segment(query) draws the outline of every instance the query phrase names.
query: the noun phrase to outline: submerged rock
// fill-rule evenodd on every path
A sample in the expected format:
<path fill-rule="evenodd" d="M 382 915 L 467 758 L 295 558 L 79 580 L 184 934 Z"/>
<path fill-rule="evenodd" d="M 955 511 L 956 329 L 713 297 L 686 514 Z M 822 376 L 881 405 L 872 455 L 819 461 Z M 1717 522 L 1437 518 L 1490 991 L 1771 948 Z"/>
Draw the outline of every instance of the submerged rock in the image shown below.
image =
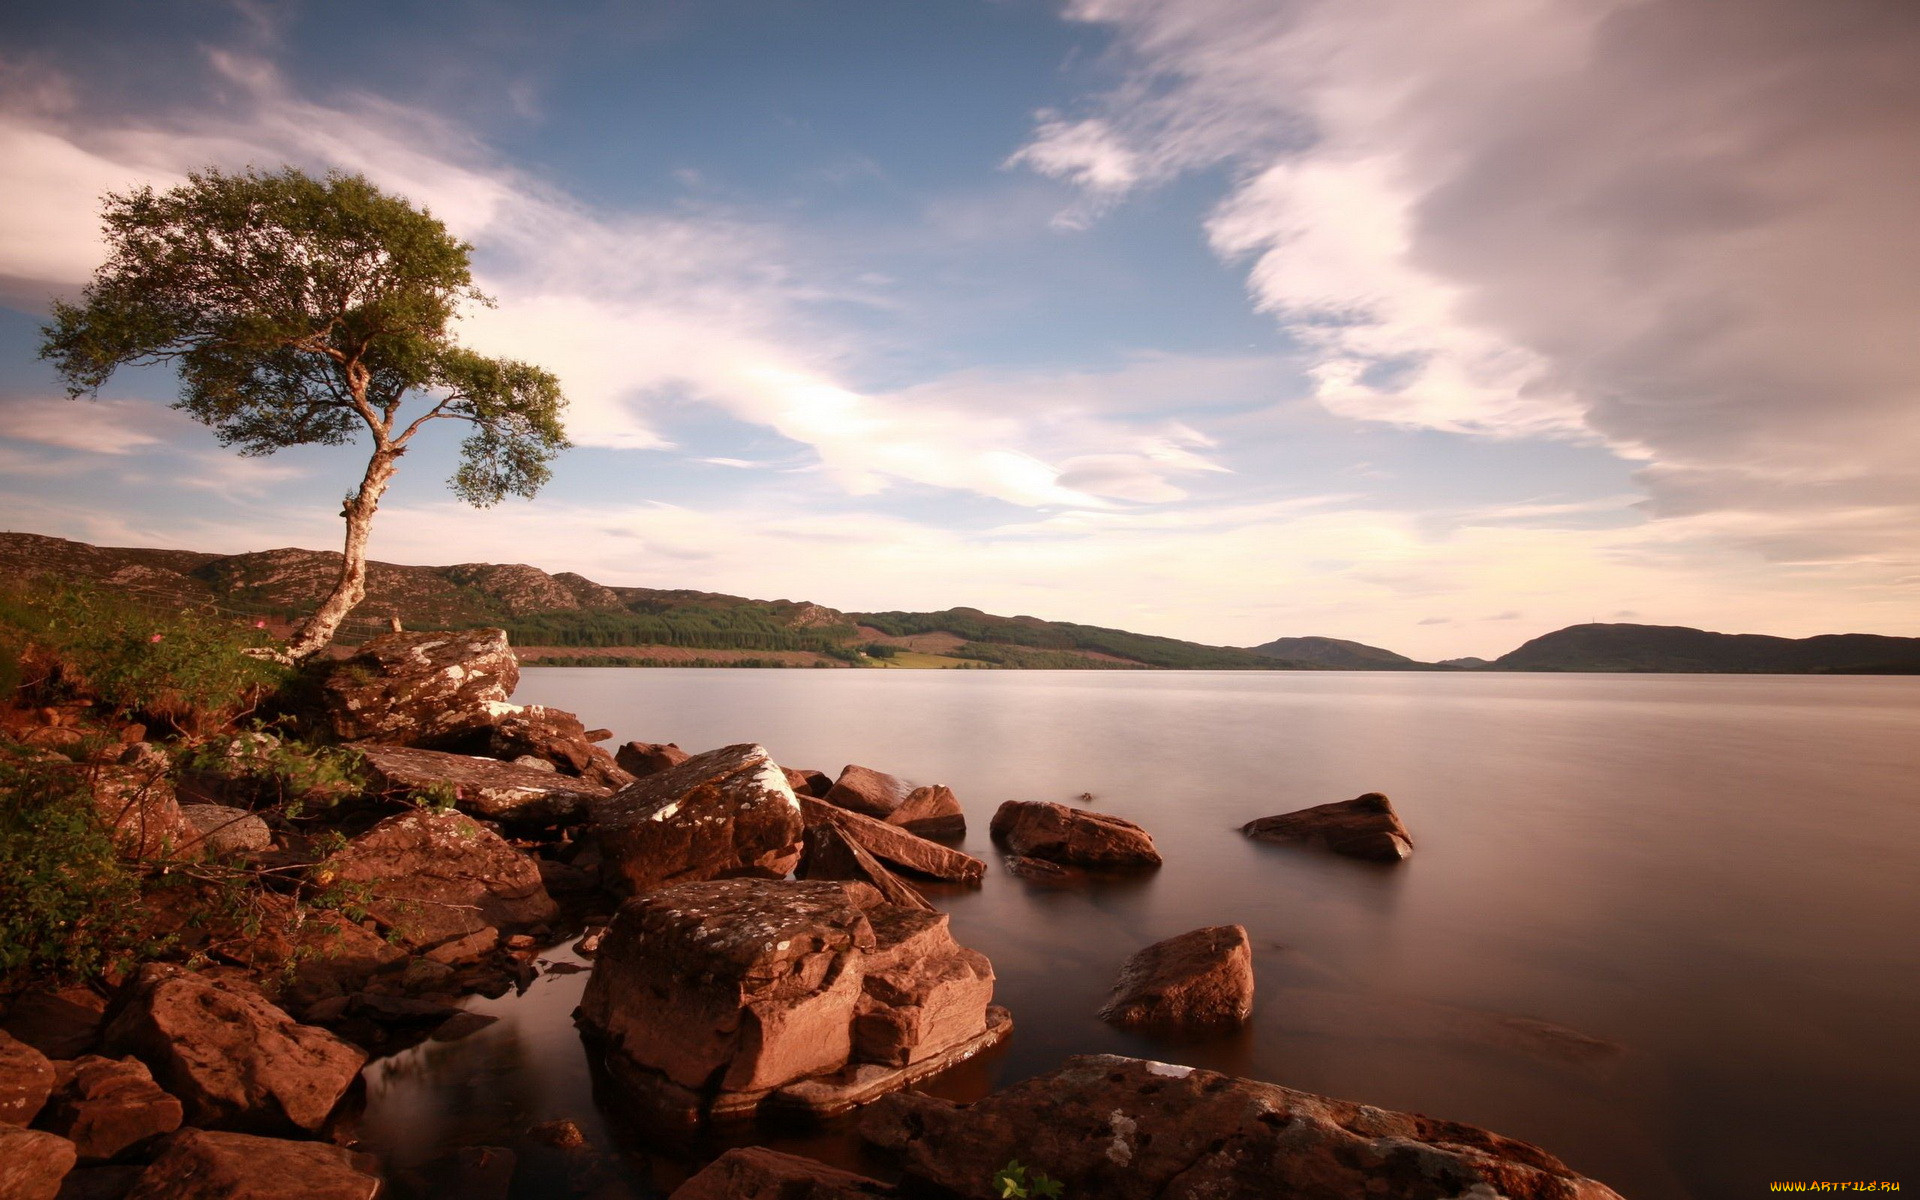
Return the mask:
<path fill-rule="evenodd" d="M 953 792 L 943 785 L 918 785 L 895 776 L 856 764 L 848 764 L 823 798 L 830 804 L 901 827 L 926 837 L 960 837 L 966 832 L 964 815 Z"/>
<path fill-rule="evenodd" d="M 359 752 L 381 790 L 395 795 L 416 795 L 442 789 L 450 790 L 458 810 L 510 826 L 542 826 L 580 822 L 587 817 L 591 803 L 610 794 L 610 790 L 587 780 L 491 758 L 372 743 L 357 743 L 353 748 Z"/>
<path fill-rule="evenodd" d="M 504 629 L 481 629 L 452 632 L 394 632 L 365 642 L 353 656 L 325 667 L 319 690 L 321 720 L 336 739 L 343 741 L 370 741 L 431 748 L 449 746 L 485 733 L 499 718 L 516 710 L 507 702 L 519 680 L 519 668 Z"/>
<path fill-rule="evenodd" d="M 314 869 L 316 879 L 366 885 L 371 894 L 364 907 L 403 944 L 416 949 L 430 948 L 492 928 L 517 932 L 549 921 L 558 910 L 545 890 L 537 863 L 484 826 L 460 813 L 418 809 L 386 819 Z"/>
<path fill-rule="evenodd" d="M 642 778 L 592 806 L 591 831 L 600 845 L 603 881 L 622 892 L 642 893 L 679 883 L 745 876 L 777 879 L 787 874 L 799 858 L 803 829 L 799 804 L 780 769 L 760 745 L 740 744 L 704 753 L 667 770 Z"/>
<path fill-rule="evenodd" d="M 1255 988 L 1250 945 L 1245 927 L 1233 925 L 1198 929 L 1158 942 L 1135 953 L 1123 965 L 1113 996 L 1099 1013 L 1103 1020 L 1127 1027 L 1160 1026 L 1231 1026 L 1250 1016 Z"/>
<path fill-rule="evenodd" d="M 108 1053 L 134 1055 L 151 1070 L 155 1081 L 184 1104 L 188 1121 L 201 1126 L 279 1131 L 318 1130 L 357 1076 L 367 1055 L 323 1029 L 300 1024 L 256 993 L 173 966 L 149 963 L 134 978 L 103 1038 Z"/>
<path fill-rule="evenodd" d="M 798 801 L 805 823 L 810 826 L 824 822 L 834 824 L 852 841 L 876 857 L 900 869 L 944 881 L 977 884 L 985 877 L 986 864 L 980 860 L 900 828 L 802 795 Z"/>
<path fill-rule="evenodd" d="M 162 1154 L 141 1174 L 126 1200 L 259 1200 L 266 1197 L 283 1197 L 289 1200 L 372 1200 L 382 1191 L 374 1159 L 330 1144 L 255 1136 L 241 1133 L 186 1129 L 172 1136 Z"/>
<path fill-rule="evenodd" d="M 1398 862 L 1410 856 L 1412 848 L 1411 838 L 1385 794 L 1367 793 L 1352 800 L 1320 805 L 1280 815 L 1257 819 L 1242 827 L 1243 833 L 1260 840 L 1315 845 L 1347 856 L 1382 862 Z"/>
<path fill-rule="evenodd" d="M 802 1157 L 756 1146 L 730 1149 L 676 1189 L 668 1200 L 859 1200 L 863 1198 L 896 1196 L 896 1190 L 889 1185 Z"/>
<path fill-rule="evenodd" d="M 1072 808 L 1058 803 L 1009 801 L 1000 806 L 990 825 L 991 836 L 1015 854 L 1093 870 L 1122 870 L 1157 867 L 1163 862 L 1150 836 L 1142 827 L 1124 818 Z"/>
<path fill-rule="evenodd" d="M 1067 1196 L 1127 1200 L 1262 1200 L 1279 1196 L 1328 1200 L 1374 1195 L 1426 1200 L 1465 1196 L 1499 1196 L 1514 1200 L 1619 1200 L 1614 1191 L 1575 1172 L 1545 1150 L 1468 1125 L 1372 1107 L 1192 1068 L 1109 1055 L 1071 1057 L 1064 1066 L 963 1107 L 926 1095 L 900 1092 L 868 1110 L 859 1126 L 863 1138 L 897 1152 L 909 1183 L 984 1200 L 996 1171 L 1014 1157 L 1064 1184 Z"/>

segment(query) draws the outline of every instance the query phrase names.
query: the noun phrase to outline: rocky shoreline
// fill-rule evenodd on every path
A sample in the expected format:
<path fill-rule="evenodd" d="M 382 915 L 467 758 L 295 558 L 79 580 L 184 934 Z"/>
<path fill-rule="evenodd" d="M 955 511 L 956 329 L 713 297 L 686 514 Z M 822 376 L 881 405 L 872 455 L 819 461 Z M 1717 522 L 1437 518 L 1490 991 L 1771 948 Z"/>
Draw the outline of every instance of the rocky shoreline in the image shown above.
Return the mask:
<path fill-rule="evenodd" d="M 1614 1194 L 1537 1148 L 1473 1128 L 1167 1064 L 1093 1055 L 961 1107 L 913 1091 L 913 1086 L 1013 1036 L 1018 1015 L 994 1004 L 994 965 L 957 941 L 918 884 L 1071 886 L 1090 875 L 1152 870 L 1162 861 L 1148 831 L 1120 818 L 1058 803 L 1007 802 L 991 822 L 1014 882 L 939 840 L 963 833 L 966 818 L 953 791 L 853 763 L 836 777 L 780 764 L 751 743 L 690 754 L 676 746 L 633 742 L 611 754 L 575 714 L 511 703 L 519 669 L 502 630 L 388 634 L 310 675 L 284 707 L 281 726 L 352 757 L 352 783 L 316 783 L 296 802 L 259 803 L 258 778 L 281 748 L 269 731 L 228 736 L 214 761 L 132 726 L 108 729 L 84 705 L 11 717 L 16 741 L 85 771 L 91 803 L 123 854 L 193 881 L 153 915 L 170 932 L 165 955 L 79 983 L 44 978 L 6 997 L 0 1013 L 0 1198 L 499 1196 L 514 1186 L 515 1147 L 458 1146 L 424 1169 L 394 1167 L 360 1149 L 365 1065 L 428 1038 L 455 1040 L 489 1023 L 461 1002 L 527 987 L 543 949 L 568 942 L 594 964 L 576 1018 L 587 1054 L 617 1087 L 616 1103 L 663 1140 L 759 1120 L 828 1122 L 846 1115 L 892 1173 L 882 1181 L 756 1146 L 723 1153 L 673 1193 L 675 1197 L 1003 1196 L 1012 1166 L 1058 1184 L 1068 1197 L 1441 1197 L 1490 1193 L 1522 1200 L 1601 1200 Z M 1103 1018 L 1128 1026 L 1232 1027 L 1251 1013 L 1255 985 L 1245 929 L 1225 924 L 1144 948 L 1129 961 Z M 1413 845 L 1384 796 L 1368 797 L 1249 823 L 1247 834 L 1393 862 Z M 560 1122 L 526 1137 L 570 1154 L 577 1195 L 632 1196 L 617 1165 Z"/>

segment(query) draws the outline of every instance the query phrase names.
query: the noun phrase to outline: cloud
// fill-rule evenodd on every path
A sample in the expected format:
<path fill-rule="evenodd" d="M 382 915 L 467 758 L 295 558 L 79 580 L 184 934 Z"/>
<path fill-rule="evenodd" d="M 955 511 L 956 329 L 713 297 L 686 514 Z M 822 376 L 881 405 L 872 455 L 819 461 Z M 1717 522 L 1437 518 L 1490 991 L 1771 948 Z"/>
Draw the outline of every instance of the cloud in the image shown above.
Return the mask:
<path fill-rule="evenodd" d="M 1920 7 L 1872 0 L 1754 0 L 1737 14 L 1706 0 L 1346 1 L 1338 0 L 1079 0 L 1068 15 L 1115 30 L 1126 81 L 1067 115 L 1042 113 L 1019 163 L 1077 185 L 1099 204 L 1190 169 L 1224 164 L 1235 179 L 1206 226 L 1216 252 L 1247 267 L 1250 294 L 1310 353 L 1316 397 L 1332 411 L 1363 420 L 1499 436 L 1594 438 L 1641 462 L 1654 516 L 1790 509 L 1851 545 L 1861 503 L 1896 506 L 1920 526 L 1913 462 L 1920 447 L 1920 359 L 1912 351 L 1920 268 Z"/>
<path fill-rule="evenodd" d="M 121 456 L 163 443 L 159 432 L 180 426 L 181 422 L 166 410 L 144 402 L 124 400 L 72 400 L 61 398 L 13 398 L 0 400 L 0 437 L 66 450 Z"/>

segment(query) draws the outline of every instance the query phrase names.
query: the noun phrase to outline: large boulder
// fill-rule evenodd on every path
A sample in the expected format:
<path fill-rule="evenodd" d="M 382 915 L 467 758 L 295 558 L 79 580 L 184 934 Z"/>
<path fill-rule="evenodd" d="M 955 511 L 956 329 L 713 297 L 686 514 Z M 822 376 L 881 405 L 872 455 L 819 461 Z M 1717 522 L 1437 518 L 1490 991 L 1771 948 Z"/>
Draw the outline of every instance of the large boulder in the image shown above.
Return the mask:
<path fill-rule="evenodd" d="M 73 1141 L 81 1160 L 109 1160 L 123 1151 L 179 1128 L 185 1115 L 181 1101 L 160 1088 L 145 1065 L 135 1058 L 115 1059 L 92 1055 L 59 1064 L 59 1083 L 38 1125 Z"/>
<path fill-rule="evenodd" d="M 584 821 L 592 802 L 611 794 L 608 788 L 585 779 L 486 757 L 365 742 L 354 745 L 379 788 L 390 795 L 416 795 L 450 792 L 459 811 L 514 827 L 540 827 Z"/>
<path fill-rule="evenodd" d="M 266 851 L 272 848 L 272 832 L 264 820 L 245 810 L 216 804 L 190 804 L 179 807 L 182 816 L 195 832 L 195 843 L 206 853 L 222 855 Z"/>
<path fill-rule="evenodd" d="M 1432 1200 L 1463 1196 L 1498 1196 L 1513 1200 L 1619 1200 L 1614 1191 L 1575 1172 L 1545 1150 L 1467 1125 L 1372 1107 L 1192 1068 L 1108 1055 L 1072 1057 L 1064 1066 L 963 1107 L 925 1095 L 900 1093 L 869 1109 L 861 1121 L 862 1136 L 899 1154 L 907 1181 L 976 1200 L 998 1195 L 990 1183 L 1001 1166 L 1015 1158 L 1065 1185 L 1065 1195 L 1113 1200 L 1342 1200 L 1363 1196 Z"/>
<path fill-rule="evenodd" d="M 1150 836 L 1142 827 L 1123 818 L 1074 808 L 1059 803 L 1009 801 L 1001 805 L 990 825 L 991 836 L 1014 854 L 1092 870 L 1111 871 L 1157 867 L 1163 862 Z"/>
<path fill-rule="evenodd" d="M 126 1200 L 338 1200 L 373 1200 L 382 1190 L 374 1159 L 330 1144 L 255 1136 L 241 1133 L 186 1129 L 170 1137 L 166 1149 L 141 1175 Z"/>
<path fill-rule="evenodd" d="M 933 909 L 924 897 L 878 861 L 849 837 L 835 824 L 823 822 L 806 827 L 802 855 L 795 872 L 801 879 L 859 881 L 874 887 L 889 903 L 911 908 Z"/>
<path fill-rule="evenodd" d="M 55 1134 L 0 1124 L 0 1196 L 8 1200 L 54 1200 L 61 1192 L 62 1183 L 75 1164 L 77 1155 L 73 1144 Z"/>
<path fill-rule="evenodd" d="M 507 702 L 519 680 L 519 668 L 504 629 L 480 629 L 455 632 L 394 632 L 367 641 L 352 657 L 326 665 L 319 689 L 321 719 L 331 734 L 341 741 L 367 740 L 429 748 L 453 745 L 480 735 L 515 708 Z"/>
<path fill-rule="evenodd" d="M 876 857 L 902 870 L 944 881 L 977 884 L 985 877 L 986 864 L 980 860 L 912 833 L 902 828 L 803 795 L 798 798 L 804 822 L 809 826 L 825 823 L 833 824 L 852 841 Z"/>
<path fill-rule="evenodd" d="M 600 788 L 613 789 L 629 784 L 637 777 L 617 765 L 614 757 L 596 745 L 585 726 L 575 714 L 559 709 L 535 705 L 502 714 L 488 731 L 488 753 L 499 760 L 516 760 L 528 756 L 551 764 L 563 775 L 580 778 Z"/>
<path fill-rule="evenodd" d="M 855 764 L 848 764 L 824 798 L 830 804 L 905 828 L 924 837 L 960 837 L 966 832 L 964 815 L 953 792 L 943 785 L 918 785 L 893 775 Z"/>
<path fill-rule="evenodd" d="M 630 741 L 620 747 L 615 756 L 616 765 L 636 779 L 655 774 L 685 762 L 692 756 L 673 743 L 660 744 Z"/>
<path fill-rule="evenodd" d="M 799 804 L 779 767 L 759 745 L 739 744 L 704 753 L 674 767 L 640 779 L 592 806 L 591 830 L 601 848 L 603 881 L 621 892 L 642 893 L 679 883 L 745 876 L 777 879 L 787 875 L 799 858 L 803 829 Z"/>
<path fill-rule="evenodd" d="M 55 1084 L 55 1070 L 50 1059 L 33 1047 L 0 1031 L 0 1126 L 23 1127 L 31 1123 L 47 1100 Z"/>
<path fill-rule="evenodd" d="M 825 1117 L 936 1072 L 1004 1036 L 1009 1026 L 1003 1010 L 989 1009 L 994 973 L 984 957 L 953 944 L 944 914 L 890 905 L 865 884 L 738 879 L 685 884 L 628 900 L 605 933 L 577 1016 L 612 1072 L 658 1123 L 688 1127 L 707 1117 L 743 1117 L 769 1100 Z"/>
<path fill-rule="evenodd" d="M 370 894 L 365 903 L 366 912 L 409 948 L 425 949 L 461 938 L 490 927 L 515 933 L 548 922 L 557 912 L 535 861 L 475 820 L 458 812 L 416 809 L 385 819 L 314 869 L 317 880 L 365 885 Z"/>
<path fill-rule="evenodd" d="M 676 1189 L 668 1200 L 863 1200 L 867 1198 L 896 1196 L 894 1187 L 804 1157 L 751 1145 L 727 1151 Z"/>
<path fill-rule="evenodd" d="M 367 1055 L 321 1028 L 298 1024 L 283 1011 L 252 991 L 169 965 L 149 963 L 129 983 L 103 1039 L 108 1054 L 130 1054 L 144 1062 L 163 1089 L 182 1100 L 189 1122 L 201 1126 L 275 1131 L 318 1130 L 357 1077 Z"/>
<path fill-rule="evenodd" d="M 1166 1026 L 1230 1026 L 1242 1022 L 1251 1014 L 1254 988 L 1250 943 L 1244 927 L 1233 925 L 1198 929 L 1155 943 L 1132 955 L 1124 963 L 1112 997 L 1100 1012 L 1101 1019 L 1127 1027 Z"/>
<path fill-rule="evenodd" d="M 1243 833 L 1263 841 L 1301 843 L 1318 846 L 1347 856 L 1388 863 L 1402 861 L 1411 855 L 1411 838 L 1385 794 L 1368 793 L 1348 801 L 1331 803 L 1255 820 L 1242 827 Z"/>

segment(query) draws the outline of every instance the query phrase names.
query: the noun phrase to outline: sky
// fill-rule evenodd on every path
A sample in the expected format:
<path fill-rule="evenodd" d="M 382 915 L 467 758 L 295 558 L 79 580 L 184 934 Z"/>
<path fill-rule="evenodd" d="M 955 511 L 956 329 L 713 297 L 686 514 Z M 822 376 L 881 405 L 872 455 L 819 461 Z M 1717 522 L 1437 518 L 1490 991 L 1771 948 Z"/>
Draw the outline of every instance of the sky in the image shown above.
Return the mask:
<path fill-rule="evenodd" d="M 177 381 L 159 369 L 121 371 L 95 400 L 69 400 L 37 349 L 51 299 L 75 297 L 103 258 L 99 198 L 209 167 L 353 171 L 428 209 L 474 246 L 478 282 L 498 302 L 457 324 L 465 344 L 553 370 L 569 396 L 570 449 L 539 497 L 473 510 L 447 492 L 458 435 L 430 429 L 409 454 L 373 529 L 372 557 L 401 563 L 524 562 L 609 583 L 809 600 L 847 610 L 979 608 L 1241 646 L 1300 634 L 1351 638 L 1422 658 L 1495 656 L 1551 629 L 1597 619 L 1800 636 L 1829 632 L 1920 633 L 1920 6 L 1905 0 L 878 0 L 638 0 L 610 3 L 25 0 L 0 12 L 0 527 L 103 543 L 227 552 L 339 545 L 338 501 L 364 468 L 364 444 L 238 458 L 171 404 Z"/>

